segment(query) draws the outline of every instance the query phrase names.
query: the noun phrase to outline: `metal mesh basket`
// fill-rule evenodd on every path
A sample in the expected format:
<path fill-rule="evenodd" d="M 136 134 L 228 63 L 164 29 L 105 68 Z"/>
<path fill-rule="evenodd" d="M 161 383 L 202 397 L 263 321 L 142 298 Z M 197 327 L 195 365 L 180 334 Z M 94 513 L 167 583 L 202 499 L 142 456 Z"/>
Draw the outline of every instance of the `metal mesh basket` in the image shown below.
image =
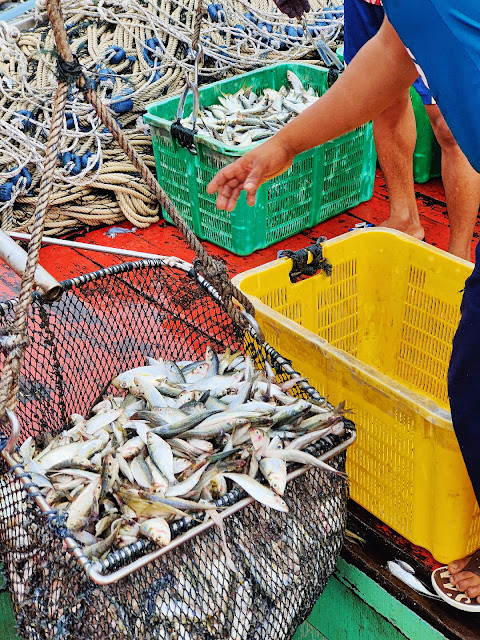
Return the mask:
<path fill-rule="evenodd" d="M 188 640 L 224 638 L 231 640 L 285 640 L 308 615 L 333 570 L 343 542 L 348 488 L 344 478 L 318 469 L 289 468 L 289 481 L 284 498 L 290 508 L 289 514 L 269 510 L 236 488 L 218 502 L 229 506 L 224 522 L 227 543 L 238 572 L 228 568 L 219 530 L 207 523 L 195 524 L 186 518 L 172 525 L 172 543 L 162 550 L 145 540 L 110 554 L 105 560 L 92 564 L 78 547 L 65 554 L 61 545 L 72 541 L 55 512 L 43 513 L 33 499 L 38 491 L 20 466 L 6 468 L 0 483 L 0 547 L 21 635 L 24 639 L 99 640 L 110 638 L 153 640 Z M 67 281 L 61 299 L 51 305 L 35 294 L 29 318 L 29 341 L 22 373 L 18 413 L 22 441 L 29 435 L 62 431 L 71 413 L 86 415 L 95 401 L 112 390 L 110 380 L 121 371 L 143 364 L 146 356 L 183 360 L 201 355 L 208 344 L 220 350 L 228 347 L 248 352 L 260 368 L 267 357 L 280 380 L 287 380 L 295 373 L 286 361 L 268 345 L 258 343 L 254 333 L 245 332 L 233 324 L 216 292 L 196 275 L 190 265 L 172 258 L 129 263 Z M 329 436 L 309 451 L 330 459 L 330 465 L 344 471 L 346 446 L 354 439 L 353 425 L 347 422 L 345 436 Z M 313 388 L 300 381 L 291 392 L 302 397 L 321 397 Z M 0 307 L 1 325 L 12 319 L 12 303 Z"/>

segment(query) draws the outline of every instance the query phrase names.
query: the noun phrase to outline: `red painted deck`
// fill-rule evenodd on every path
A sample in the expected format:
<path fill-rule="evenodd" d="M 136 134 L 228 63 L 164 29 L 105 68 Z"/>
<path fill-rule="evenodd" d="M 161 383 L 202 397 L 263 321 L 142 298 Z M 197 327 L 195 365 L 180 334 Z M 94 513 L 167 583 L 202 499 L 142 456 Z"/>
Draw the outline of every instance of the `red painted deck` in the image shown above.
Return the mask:
<path fill-rule="evenodd" d="M 381 172 L 377 171 L 374 194 L 371 200 L 317 225 L 311 229 L 291 237 L 263 250 L 257 251 L 250 256 L 240 257 L 207 242 L 204 243 L 210 254 L 223 257 L 229 268 L 231 276 L 274 259 L 280 249 L 299 249 L 310 245 L 320 236 L 331 238 L 346 232 L 361 220 L 378 224 L 388 216 L 388 199 L 384 180 Z M 189 249 L 179 231 L 172 226 L 162 221 L 144 230 L 137 230 L 135 234 L 121 234 L 112 239 L 105 236 L 106 228 L 97 229 L 74 236 L 80 241 L 107 246 L 126 248 L 165 255 L 174 255 L 192 261 L 194 253 Z M 58 279 L 61 280 L 95 270 L 102 266 L 124 262 L 122 258 L 116 256 L 60 247 L 46 246 L 41 250 L 40 263 Z M 419 212 L 426 234 L 427 242 L 444 250 L 448 247 L 449 229 L 443 187 L 440 179 L 434 179 L 427 183 L 416 186 Z M 4 300 L 16 295 L 19 279 L 4 265 L 0 265 L 0 297 Z M 480 235 L 480 222 L 477 222 L 475 236 L 472 242 L 472 261 L 474 258 L 474 249 Z M 130 223 L 124 223 L 125 228 L 131 228 Z"/>

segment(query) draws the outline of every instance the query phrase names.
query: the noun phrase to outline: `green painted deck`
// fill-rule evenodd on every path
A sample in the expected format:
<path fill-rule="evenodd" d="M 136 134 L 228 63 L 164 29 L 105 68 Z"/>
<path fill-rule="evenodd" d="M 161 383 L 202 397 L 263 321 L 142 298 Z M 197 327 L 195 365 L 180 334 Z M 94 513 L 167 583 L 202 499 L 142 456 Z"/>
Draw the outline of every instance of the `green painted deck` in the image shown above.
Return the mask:
<path fill-rule="evenodd" d="M 317 602 L 308 620 L 299 627 L 293 640 L 419 640 L 441 640 L 446 638 L 418 615 L 395 598 L 360 570 L 340 558 L 335 572 L 329 581 L 324 593 Z"/>
<path fill-rule="evenodd" d="M 2 567 L 0 564 L 0 640 L 18 640 L 18 637 L 15 632 L 15 620 L 14 616 L 9 592 L 6 590 L 5 579 L 2 571 Z"/>

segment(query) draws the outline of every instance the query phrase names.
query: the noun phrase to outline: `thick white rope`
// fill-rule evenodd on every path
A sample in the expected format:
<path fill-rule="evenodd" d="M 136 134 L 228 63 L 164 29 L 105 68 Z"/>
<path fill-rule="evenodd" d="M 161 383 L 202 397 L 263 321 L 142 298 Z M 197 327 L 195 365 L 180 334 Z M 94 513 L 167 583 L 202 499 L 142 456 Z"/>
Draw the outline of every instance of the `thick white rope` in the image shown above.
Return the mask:
<path fill-rule="evenodd" d="M 146 105 L 183 89 L 185 71 L 192 72 L 193 58 L 190 49 L 197 0 L 100 0 L 96 6 L 89 0 L 63 0 L 62 8 L 72 49 L 89 75 L 97 81 L 97 89 L 104 102 L 109 105 L 139 153 L 143 156 L 152 157 L 151 146 L 142 118 Z M 51 122 L 53 97 L 57 83 L 53 33 L 50 26 L 38 26 L 25 34 L 0 21 L 0 214 L 3 227 L 14 228 L 25 227 L 31 217 L 44 160 L 44 153 Z M 81 93 L 74 88 L 69 93 L 54 176 L 55 186 L 51 201 L 62 200 L 65 205 L 65 213 L 55 213 L 54 219 L 47 219 L 46 232 L 61 233 L 59 218 L 63 216 L 66 227 L 71 228 L 67 210 L 69 204 L 94 224 L 99 224 L 98 219 L 118 217 L 118 206 L 127 219 L 133 219 L 131 208 L 111 181 L 112 163 L 119 159 L 124 162 L 124 183 L 128 182 L 133 191 L 138 191 L 136 173 L 119 151 L 111 152 L 111 137 Z M 313 44 L 296 23 L 277 10 L 272 0 L 227 0 L 219 3 L 204 4 L 208 12 L 202 24 L 201 40 L 206 62 L 201 74 L 204 80 L 213 80 L 275 62 L 302 58 L 312 54 Z M 335 43 L 343 29 L 343 13 L 330 11 L 338 0 L 313 0 L 313 9 L 307 16 L 307 23 L 328 42 Z M 104 199 L 94 204 L 89 200 L 94 184 L 106 184 L 104 195 L 110 193 L 111 211 Z M 138 214 L 143 227 L 158 219 L 158 206 L 150 200 L 147 215 Z M 45 7 L 45 0 L 37 0 L 36 13 L 41 17 Z"/>

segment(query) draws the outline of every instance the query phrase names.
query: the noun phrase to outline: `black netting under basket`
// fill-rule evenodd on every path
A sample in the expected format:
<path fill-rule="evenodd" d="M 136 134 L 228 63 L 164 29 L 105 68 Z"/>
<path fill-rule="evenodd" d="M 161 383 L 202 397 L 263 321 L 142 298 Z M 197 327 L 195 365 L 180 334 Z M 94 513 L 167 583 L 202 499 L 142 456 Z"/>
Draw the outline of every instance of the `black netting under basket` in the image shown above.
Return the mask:
<path fill-rule="evenodd" d="M 232 514 L 224 518 L 225 545 L 219 527 L 185 518 L 172 524 L 172 544 L 161 550 L 150 541 L 140 541 L 113 553 L 95 564 L 88 561 L 79 548 L 64 550 L 72 539 L 56 512 L 43 513 L 33 499 L 38 490 L 19 466 L 10 469 L 5 463 L 0 483 L 0 542 L 1 556 L 15 609 L 20 636 L 27 640 L 101 640 L 109 638 L 148 640 L 282 640 L 291 638 L 297 626 L 308 616 L 333 570 L 343 543 L 348 490 L 345 478 L 326 471 L 289 466 L 290 479 L 284 498 L 290 512 L 280 513 L 253 501 L 237 487 L 217 502 Z M 144 364 L 146 356 L 182 360 L 201 358 L 208 344 L 221 351 L 227 348 L 248 352 L 260 368 L 268 358 L 279 380 L 288 380 L 294 372 L 287 361 L 266 344 L 260 344 L 254 335 L 235 326 L 211 287 L 203 286 L 187 263 L 169 259 L 137 262 L 113 267 L 65 283 L 62 299 L 49 305 L 35 295 L 29 318 L 29 343 L 22 372 L 18 414 L 21 430 L 20 443 L 29 435 L 64 431 L 71 413 L 87 415 L 94 402 L 112 391 L 110 381 L 120 372 Z M 329 464 L 344 472 L 346 447 L 354 438 L 353 425 L 346 420 L 345 435 L 324 438 L 308 451 L 329 458 Z M 319 398 L 319 393 L 301 381 L 291 390 L 296 396 Z M 2 325 L 12 318 L 12 305 L 6 302 L 0 310 Z"/>

